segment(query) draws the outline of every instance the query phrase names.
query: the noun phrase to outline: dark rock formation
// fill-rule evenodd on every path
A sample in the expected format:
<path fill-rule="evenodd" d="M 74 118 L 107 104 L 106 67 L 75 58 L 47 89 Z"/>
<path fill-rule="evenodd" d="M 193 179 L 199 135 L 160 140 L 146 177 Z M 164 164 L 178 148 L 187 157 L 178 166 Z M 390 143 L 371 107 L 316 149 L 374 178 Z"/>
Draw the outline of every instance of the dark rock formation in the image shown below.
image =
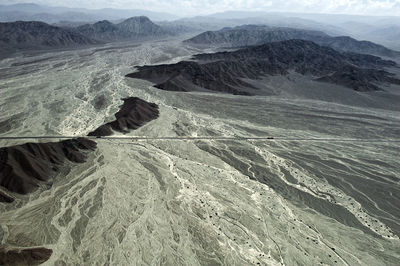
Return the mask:
<path fill-rule="evenodd" d="M 102 21 L 92 24 L 88 24 L 77 27 L 76 30 L 81 33 L 91 38 L 99 40 L 108 42 L 122 40 L 137 40 L 145 38 L 154 38 L 166 36 L 170 33 L 158 25 L 154 24 L 149 18 L 142 16 L 138 17 L 133 17 L 126 20 L 118 24 L 114 24 L 106 20 Z"/>
<path fill-rule="evenodd" d="M 98 42 L 74 31 L 49 25 L 45 23 L 32 21 L 28 22 L 16 21 L 18 22 L 4 23 L 0 23 L 0 48 L 9 50 L 26 49 L 44 49 L 57 48 L 74 47 L 84 45 L 90 45 L 98 43 Z"/>
<path fill-rule="evenodd" d="M 6 193 L 6 192 L 0 190 L 0 202 L 10 203 L 14 201 L 14 198 Z"/>
<path fill-rule="evenodd" d="M 257 89 L 247 83 L 242 79 L 257 79 L 264 75 L 284 75 L 292 70 L 316 80 L 339 84 L 355 90 L 366 91 L 380 89 L 376 83 L 386 82 L 399 84 L 399 80 L 382 68 L 396 66 L 395 62 L 381 59 L 377 56 L 340 52 L 330 48 L 318 45 L 310 41 L 296 40 L 280 41 L 242 49 L 232 52 L 224 52 L 209 54 L 201 54 L 194 56 L 195 61 L 186 61 L 175 64 L 138 67 L 138 71 L 127 75 L 127 77 L 144 79 L 156 83 L 155 87 L 165 90 L 174 91 L 191 91 L 204 89 L 235 94 L 248 95 L 257 94 Z"/>
<path fill-rule="evenodd" d="M 176 64 L 168 65 L 148 66 L 138 67 L 139 71 L 127 75 L 127 77 L 144 79 L 156 83 L 155 87 L 163 90 L 172 91 L 197 91 L 203 88 L 208 90 L 228 93 L 236 95 L 252 95 L 243 88 L 252 88 L 251 85 L 241 80 L 240 77 L 250 77 L 255 78 L 263 73 L 256 71 L 246 64 L 240 66 L 240 62 L 226 61 L 221 61 L 213 63 L 209 63 L 201 64 L 197 62 L 189 61 L 183 61 Z M 281 72 L 278 69 L 276 73 Z"/>
<path fill-rule="evenodd" d="M 16 248 L 3 245 L 0 245 L 0 265 L 14 266 L 18 266 L 27 265 L 33 266 L 42 264 L 50 258 L 52 254 L 52 250 L 43 247 L 35 248 Z"/>
<path fill-rule="evenodd" d="M 340 51 L 359 53 L 366 54 L 371 54 L 383 56 L 400 56 L 400 52 L 394 51 L 380 45 L 367 41 L 359 41 L 347 36 L 332 37 L 320 31 L 307 30 L 281 27 L 273 27 L 254 25 L 246 25 L 233 28 L 227 28 L 217 31 L 207 31 L 185 41 L 187 43 L 210 46 L 211 45 L 237 47 L 261 45 L 266 43 L 282 41 L 293 39 L 298 39 L 312 41 L 320 45 L 330 47 Z"/>
<path fill-rule="evenodd" d="M 21 194 L 26 194 L 39 187 L 40 183 L 49 181 L 60 169 L 66 159 L 72 162 L 81 163 L 85 162 L 86 156 L 83 150 L 94 150 L 96 147 L 96 143 L 85 138 L 78 138 L 76 139 L 66 140 L 58 142 L 40 143 L 27 143 L 22 145 L 0 148 L 0 185 L 9 191 Z"/>
<path fill-rule="evenodd" d="M 299 40 L 287 40 L 289 41 L 274 42 L 242 49 L 232 52 L 223 52 L 208 54 L 203 54 L 195 55 L 194 59 L 207 62 L 224 60 L 227 61 L 245 61 L 249 58 L 267 62 L 271 65 L 281 66 L 286 69 L 295 68 L 302 69 L 306 69 L 316 74 L 327 71 L 333 71 L 337 70 L 345 65 L 351 65 L 362 68 L 379 68 L 396 66 L 395 62 L 388 60 L 384 60 L 376 56 L 360 54 L 339 52 L 331 48 L 319 45 L 311 41 Z M 299 71 L 300 73 L 305 71 Z"/>
<path fill-rule="evenodd" d="M 131 97 L 123 99 L 124 102 L 119 111 L 115 114 L 116 120 L 105 124 L 101 126 L 92 132 L 89 133 L 88 136 L 108 136 L 113 134 L 113 130 L 124 133 L 128 133 L 130 130 L 134 130 L 142 126 L 146 123 L 159 117 L 158 106 L 153 103 L 149 103 L 139 98 L 135 97 Z"/>

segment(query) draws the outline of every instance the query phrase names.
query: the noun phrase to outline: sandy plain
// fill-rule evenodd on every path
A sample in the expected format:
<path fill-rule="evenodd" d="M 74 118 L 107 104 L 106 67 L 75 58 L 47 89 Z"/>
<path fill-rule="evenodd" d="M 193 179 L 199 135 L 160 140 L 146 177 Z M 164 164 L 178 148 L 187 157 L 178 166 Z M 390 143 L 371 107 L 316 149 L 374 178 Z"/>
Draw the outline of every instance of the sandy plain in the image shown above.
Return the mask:
<path fill-rule="evenodd" d="M 398 265 L 400 261 L 399 247 L 400 223 L 400 167 L 398 160 L 400 153 L 400 108 L 396 103 L 400 95 L 394 87 L 387 88 L 386 92 L 360 93 L 336 86 L 309 81 L 295 74 L 284 77 L 268 77 L 262 80 L 268 95 L 251 97 L 202 92 L 196 93 L 180 93 L 163 91 L 153 88 L 150 82 L 123 77 L 137 65 L 179 62 L 201 51 L 181 44 L 180 39 L 138 44 L 121 44 L 73 51 L 53 52 L 28 56 L 19 55 L 0 61 L 0 137 L 33 137 L 33 139 L 1 139 L 0 146 L 8 146 L 33 141 L 45 141 L 34 136 L 83 136 L 105 122 L 111 121 L 124 97 L 135 96 L 160 105 L 160 117 L 141 128 L 119 139 L 108 138 L 96 139 L 98 147 L 85 164 L 73 165 L 56 179 L 50 189 L 41 189 L 27 196 L 19 196 L 13 204 L 0 204 L 0 243 L 10 245 L 28 247 L 43 246 L 54 251 L 45 265 L 369 265 Z M 275 139 L 245 139 L 270 136 Z"/>

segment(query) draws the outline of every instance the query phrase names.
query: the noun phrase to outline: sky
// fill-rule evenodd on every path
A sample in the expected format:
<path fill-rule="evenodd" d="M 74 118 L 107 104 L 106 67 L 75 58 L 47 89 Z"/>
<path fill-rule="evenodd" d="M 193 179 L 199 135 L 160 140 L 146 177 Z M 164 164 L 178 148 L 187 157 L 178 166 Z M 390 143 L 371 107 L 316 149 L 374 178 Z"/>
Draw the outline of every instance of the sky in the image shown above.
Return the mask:
<path fill-rule="evenodd" d="M 45 5 L 75 7 L 81 7 L 93 9 L 109 7 L 110 8 L 143 9 L 155 11 L 161 11 L 183 16 L 192 15 L 209 14 L 219 12 L 232 10 L 253 11 L 273 11 L 294 12 L 347 14 L 370 15 L 385 15 L 400 16 L 400 0 L 295 0 L 197 0 L 24 0 L 0 0 L 0 4 L 11 4 L 24 2 L 28 2 Z"/>

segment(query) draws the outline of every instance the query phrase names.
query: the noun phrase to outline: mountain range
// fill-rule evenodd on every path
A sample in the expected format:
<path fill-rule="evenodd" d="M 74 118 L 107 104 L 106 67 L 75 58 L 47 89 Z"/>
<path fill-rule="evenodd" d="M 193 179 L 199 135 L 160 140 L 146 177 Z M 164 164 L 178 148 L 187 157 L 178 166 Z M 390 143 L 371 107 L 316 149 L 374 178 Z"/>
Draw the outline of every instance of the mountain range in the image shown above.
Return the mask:
<path fill-rule="evenodd" d="M 185 41 L 187 43 L 199 45 L 214 46 L 235 47 L 252 46 L 272 42 L 294 39 L 309 40 L 323 46 L 327 46 L 335 49 L 341 51 L 358 53 L 373 54 L 381 56 L 400 56 L 400 52 L 394 51 L 381 45 L 366 41 L 359 41 L 353 38 L 346 36 L 341 36 L 333 37 L 321 31 L 298 29 L 283 27 L 272 27 L 261 25 L 245 25 L 232 28 L 227 28 L 217 31 L 207 31 Z"/>
<path fill-rule="evenodd" d="M 84 35 L 93 39 L 104 41 L 130 40 L 151 37 L 161 37 L 166 36 L 170 34 L 170 32 L 155 24 L 148 18 L 143 16 L 138 17 L 133 17 L 123 21 L 123 22 L 116 24 L 110 23 L 112 22 L 106 20 L 97 22 L 93 24 L 87 24 L 77 27 L 76 31 Z"/>
<path fill-rule="evenodd" d="M 141 40 L 149 38 L 161 38 L 169 35 L 173 35 L 173 32 L 167 30 L 155 24 L 147 17 L 141 16 L 139 17 L 133 17 L 116 24 L 106 21 L 102 21 L 91 24 L 87 24 L 76 27 L 60 27 L 49 25 L 43 22 L 31 21 L 27 22 L 23 21 L 4 23 L 0 23 L 0 46 L 3 51 L 13 51 L 23 49 L 43 49 L 66 48 L 98 44 L 106 42 L 110 42 L 132 40 Z"/>
<path fill-rule="evenodd" d="M 96 9 L 74 8 L 55 6 L 48 6 L 29 3 L 18 3 L 20 4 L 6 5 L 0 5 L 0 22 L 11 22 L 20 20 L 25 21 L 40 21 L 48 23 L 57 23 L 61 21 L 82 22 L 93 22 L 103 20 L 115 20 L 126 19 L 130 17 L 141 16 L 146 16 L 153 20 L 161 21 L 162 20 L 170 20 L 177 19 L 177 16 L 163 12 L 159 12 L 137 9 L 116 9 L 110 8 Z"/>
<path fill-rule="evenodd" d="M 250 47 L 231 52 L 223 52 L 208 54 L 200 54 L 193 57 L 194 61 L 183 61 L 175 64 L 138 67 L 138 71 L 127 75 L 126 77 L 144 79 L 156 83 L 155 87 L 163 90 L 176 91 L 198 91 L 205 90 L 229 93 L 239 95 L 253 95 L 262 94 L 261 89 L 246 80 L 256 80 L 268 75 L 285 75 L 293 71 L 317 81 L 341 85 L 357 91 L 373 91 L 382 89 L 378 84 L 387 83 L 400 84 L 400 80 L 384 69 L 388 67 L 395 67 L 397 63 L 374 56 L 345 52 L 341 52 L 325 46 L 321 46 L 310 41 L 300 40 L 288 40 L 286 41 L 268 43 L 263 45 Z"/>
<path fill-rule="evenodd" d="M 34 22 L 36 21 L 27 22 L 17 21 L 19 22 L 5 23 L 0 23 L 0 46 L 2 50 L 34 49 L 74 47 L 77 46 L 97 44 L 99 42 L 75 31 L 52 26 L 42 22 Z"/>

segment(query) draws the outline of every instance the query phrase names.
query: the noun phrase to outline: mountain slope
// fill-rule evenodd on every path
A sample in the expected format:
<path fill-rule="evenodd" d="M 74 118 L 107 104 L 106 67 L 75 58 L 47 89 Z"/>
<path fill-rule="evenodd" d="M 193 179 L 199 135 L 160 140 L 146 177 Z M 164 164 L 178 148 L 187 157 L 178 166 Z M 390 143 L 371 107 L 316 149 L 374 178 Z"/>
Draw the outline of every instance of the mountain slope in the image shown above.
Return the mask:
<path fill-rule="evenodd" d="M 134 130 L 155 119 L 158 118 L 159 114 L 158 105 L 151 103 L 145 101 L 139 98 L 135 97 L 131 97 L 123 99 L 124 102 L 119 111 L 115 114 L 116 120 L 102 125 L 92 132 L 89 133 L 88 136 L 108 136 L 113 134 L 113 130 L 124 133 Z"/>
<path fill-rule="evenodd" d="M 96 143 L 88 139 L 81 138 L 70 139 L 57 142 L 39 143 L 28 143 L 21 145 L 0 148 L 0 186 L 11 192 L 22 194 L 26 194 L 34 190 L 42 185 L 51 183 L 53 177 L 60 172 L 66 161 L 77 163 L 83 163 L 86 159 L 87 153 L 96 149 Z"/>
<path fill-rule="evenodd" d="M 185 61 L 169 65 L 148 66 L 138 67 L 139 71 L 127 75 L 127 77 L 144 79 L 156 83 L 156 87 L 163 90 L 182 91 L 200 90 L 204 89 L 242 95 L 252 95 L 260 93 L 258 89 L 243 79 L 257 79 L 265 75 L 287 75 L 291 70 L 315 80 L 337 84 L 359 91 L 368 91 L 381 90 L 377 83 L 391 83 L 400 84 L 400 80 L 382 68 L 395 66 L 396 62 L 384 60 L 376 56 L 348 53 L 341 53 L 333 49 L 318 45 L 310 41 L 296 40 L 280 41 L 243 49 L 233 52 L 223 52 L 211 54 L 201 54 L 194 56 L 195 61 Z"/>
<path fill-rule="evenodd" d="M 89 36 L 94 39 L 106 41 L 111 41 L 120 38 L 121 33 L 120 33 L 118 28 L 112 23 L 106 20 L 105 20 L 94 23 L 93 25 L 87 24 L 77 27 L 77 31 L 86 36 Z"/>
<path fill-rule="evenodd" d="M 70 47 L 85 45 L 96 44 L 98 42 L 76 32 L 70 30 L 52 26 L 42 22 L 34 22 L 36 21 L 27 22 L 17 21 L 19 22 L 7 23 L 0 23 L 0 48 L 12 50 L 21 49 L 36 49 L 49 48 Z"/>
<path fill-rule="evenodd" d="M 383 56 L 400 56 L 400 52 L 394 51 L 380 45 L 367 41 L 359 41 L 347 36 L 332 37 L 320 31 L 305 30 L 281 27 L 273 27 L 253 25 L 246 25 L 233 28 L 227 28 L 217 31 L 211 31 L 205 32 L 185 41 L 187 43 L 202 45 L 208 45 L 229 46 L 236 47 L 258 45 L 266 43 L 294 39 L 309 40 L 321 45 L 330 47 L 340 51 L 353 52 L 358 53 L 373 54 Z"/>
<path fill-rule="evenodd" d="M 108 41 L 129 40 L 147 38 L 155 38 L 169 35 L 168 32 L 161 27 L 153 23 L 149 18 L 142 16 L 139 17 L 133 17 L 126 20 L 118 24 L 114 24 L 108 21 L 101 21 L 94 24 L 88 24 L 77 27 L 76 30 L 81 33 L 91 38 L 104 41 Z"/>

